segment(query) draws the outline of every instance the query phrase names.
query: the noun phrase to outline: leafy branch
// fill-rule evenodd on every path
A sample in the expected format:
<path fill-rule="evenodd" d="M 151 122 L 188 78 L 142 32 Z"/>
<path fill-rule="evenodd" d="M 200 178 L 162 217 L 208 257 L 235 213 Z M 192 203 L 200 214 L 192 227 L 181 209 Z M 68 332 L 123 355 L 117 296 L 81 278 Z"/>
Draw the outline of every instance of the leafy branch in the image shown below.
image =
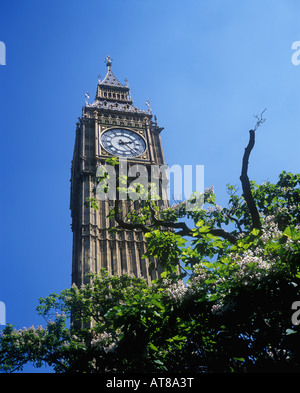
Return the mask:
<path fill-rule="evenodd" d="M 129 222 L 122 218 L 120 214 L 119 204 L 117 200 L 114 203 L 113 213 L 116 223 L 122 228 L 131 230 L 138 229 L 145 233 L 147 233 L 156 228 L 170 230 L 178 230 L 175 234 L 182 236 L 201 237 L 206 234 L 210 234 L 224 239 L 233 244 L 237 243 L 238 237 L 234 234 L 229 232 L 222 228 L 209 228 L 204 232 L 200 232 L 196 234 L 194 230 L 189 227 L 185 222 L 180 222 L 172 220 L 167 220 L 157 217 L 157 212 L 154 207 L 152 201 L 148 200 L 146 203 L 151 213 L 151 218 L 149 223 Z M 249 158 L 255 144 L 255 132 L 259 126 L 264 123 L 263 113 L 265 112 L 266 108 L 259 117 L 257 114 L 255 117 L 257 121 L 253 129 L 249 131 L 249 141 L 243 156 L 240 180 L 242 184 L 243 196 L 246 202 L 252 221 L 252 229 L 254 228 L 261 229 L 260 217 L 252 194 L 250 181 L 248 175 Z M 230 220 L 235 222 L 240 233 L 244 233 L 239 220 L 228 213 L 227 215 Z M 177 205 L 184 210 L 185 202 L 182 202 Z"/>

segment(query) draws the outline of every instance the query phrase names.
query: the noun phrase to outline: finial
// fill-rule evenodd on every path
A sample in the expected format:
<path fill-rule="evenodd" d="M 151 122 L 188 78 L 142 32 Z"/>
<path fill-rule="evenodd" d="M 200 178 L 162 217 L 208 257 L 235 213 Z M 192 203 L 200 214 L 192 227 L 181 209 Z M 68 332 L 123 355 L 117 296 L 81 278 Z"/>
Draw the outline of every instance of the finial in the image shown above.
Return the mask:
<path fill-rule="evenodd" d="M 88 105 L 89 94 L 87 91 L 85 94 L 85 104 Z"/>
<path fill-rule="evenodd" d="M 101 76 L 99 72 L 98 77 L 98 84 L 100 84 L 101 80 Z"/>
<path fill-rule="evenodd" d="M 126 87 L 129 87 L 128 80 L 126 76 L 125 79 L 124 79 Z"/>
<path fill-rule="evenodd" d="M 148 110 L 151 114 L 152 112 L 152 111 L 150 107 L 150 101 L 148 100 L 146 100 L 146 104 L 148 108 Z"/>
<path fill-rule="evenodd" d="M 108 67 L 110 67 L 112 63 L 112 60 L 108 54 L 106 58 L 105 59 L 107 68 Z"/>

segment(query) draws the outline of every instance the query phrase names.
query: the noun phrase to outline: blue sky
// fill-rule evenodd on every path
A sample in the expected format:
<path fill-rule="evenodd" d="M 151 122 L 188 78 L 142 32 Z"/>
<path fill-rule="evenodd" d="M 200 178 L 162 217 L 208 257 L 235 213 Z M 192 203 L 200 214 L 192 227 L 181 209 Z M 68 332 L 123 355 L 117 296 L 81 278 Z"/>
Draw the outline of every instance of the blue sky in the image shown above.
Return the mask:
<path fill-rule="evenodd" d="M 292 64 L 292 42 L 300 40 L 300 3 L 296 0 L 209 1 L 199 0 L 110 0 L 11 1 L 1 0 L 0 11 L 0 40 L 6 45 L 6 66 L 0 66 L 1 197 L 1 233 L 0 298 L 6 305 L 6 320 L 18 327 L 45 324 L 35 311 L 39 298 L 70 286 L 72 241 L 69 206 L 70 170 L 75 134 L 75 123 L 80 115 L 86 90 L 90 93 L 90 102 L 94 98 L 99 72 L 104 78 L 106 70 L 104 59 L 109 53 L 113 59 L 113 71 L 121 83 L 127 76 L 135 105 L 142 109 L 147 109 L 145 101 L 149 100 L 153 112 L 164 129 L 162 137 L 167 165 L 179 164 L 205 165 L 205 188 L 214 185 L 219 204 L 225 206 L 227 199 L 225 188 L 227 183 L 239 185 L 239 176 L 243 151 L 248 141 L 248 132 L 255 124 L 254 114 L 258 114 L 266 108 L 265 116 L 267 120 L 257 132 L 256 145 L 250 160 L 249 176 L 259 183 L 267 180 L 275 181 L 282 170 L 299 172 L 300 119 L 299 115 L 300 93 L 300 67 Z"/>

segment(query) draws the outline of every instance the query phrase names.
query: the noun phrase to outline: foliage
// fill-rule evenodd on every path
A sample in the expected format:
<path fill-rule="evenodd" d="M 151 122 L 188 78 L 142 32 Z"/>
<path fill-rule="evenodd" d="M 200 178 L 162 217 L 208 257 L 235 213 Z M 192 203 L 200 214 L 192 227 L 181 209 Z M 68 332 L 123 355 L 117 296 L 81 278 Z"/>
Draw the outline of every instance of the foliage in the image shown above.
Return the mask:
<path fill-rule="evenodd" d="M 160 279 L 148 286 L 143 279 L 124 275 L 120 277 L 110 276 L 103 270 L 100 276 L 91 276 L 89 284 L 79 289 L 74 285 L 58 294 L 52 294 L 41 300 L 37 311 L 46 318 L 48 326 L 17 330 L 8 324 L 1 333 L 0 362 L 2 371 L 15 371 L 30 361 L 38 368 L 44 363 L 53 367 L 56 372 L 75 372 L 190 371 L 284 371 L 299 370 L 299 330 L 291 322 L 291 306 L 299 297 L 300 273 L 300 228 L 299 224 L 300 206 L 300 175 L 282 172 L 277 184 L 265 183 L 259 186 L 252 181 L 252 192 L 260 214 L 262 224 L 261 229 L 251 228 L 251 219 L 244 200 L 232 186 L 228 186 L 229 196 L 228 207 L 222 208 L 216 204 L 212 186 L 205 191 L 205 208 L 197 212 L 186 212 L 181 204 L 168 208 L 163 214 L 172 222 L 187 217 L 194 220 L 191 240 L 188 245 L 185 238 L 176 232 L 153 225 L 146 235 L 148 246 L 147 254 L 157 257 L 164 270 Z M 225 225 L 229 227 L 238 241 L 232 242 L 210 232 L 212 228 L 220 228 Z M 175 274 L 179 259 L 184 267 L 180 274 Z M 72 324 L 70 329 L 65 326 L 72 313 Z M 149 206 L 145 207 L 145 213 L 149 219 Z"/>
<path fill-rule="evenodd" d="M 72 372 L 147 371 L 167 370 L 166 361 L 176 362 L 171 352 L 172 348 L 179 350 L 185 341 L 186 325 L 180 321 L 180 317 L 175 317 L 171 311 L 173 306 L 168 300 L 168 295 L 162 289 L 158 290 L 156 286 L 149 287 L 144 280 L 126 275 L 120 277 L 108 276 L 107 272 L 103 270 L 101 276 L 91 275 L 89 284 L 80 289 L 74 285 L 58 294 L 53 293 L 45 299 L 40 299 L 38 310 L 48 321 L 46 330 L 41 327 L 18 330 L 9 325 L 2 331 L 1 342 L 1 366 L 3 371 L 14 371 L 30 360 L 38 368 L 44 362 L 54 367 L 55 372 Z M 66 319 L 71 316 L 72 311 L 72 327 L 70 331 L 65 326 Z M 53 310 L 55 310 L 54 322 L 48 317 L 53 317 Z"/>
<path fill-rule="evenodd" d="M 116 221 L 115 231 L 119 227 L 142 230 L 148 243 L 145 257 L 155 256 L 162 270 L 161 277 L 148 286 L 143 279 L 124 275 L 119 277 L 111 276 L 103 269 L 99 275 L 90 275 L 88 284 L 79 288 L 74 285 L 58 294 L 53 293 L 41 300 L 37 310 L 47 321 L 47 326 L 18 330 L 8 324 L 0 335 L 0 370 L 10 372 L 20 369 L 29 361 L 39 368 L 45 362 L 57 372 L 207 372 L 300 371 L 300 352 L 299 311 L 292 317 L 295 304 L 299 304 L 300 267 L 300 174 L 282 172 L 276 184 L 268 182 L 258 185 L 247 177 L 248 158 L 254 143 L 254 131 L 250 130 L 250 142 L 245 151 L 241 179 L 243 192 L 240 196 L 235 186 L 228 185 L 229 200 L 227 208 L 217 205 L 213 187 L 205 189 L 203 209 L 187 209 L 184 202 L 166 208 L 150 197 L 143 200 L 124 217 L 117 201 L 112 204 L 109 216 Z M 85 204 L 97 209 L 97 198 L 89 198 Z M 119 162 L 114 158 L 109 163 L 117 168 Z M 147 193 L 146 188 L 138 187 L 136 192 Z M 98 180 L 110 177 L 104 171 Z M 120 187 L 126 187 L 124 177 Z M 191 228 L 187 226 L 187 222 L 194 222 Z M 66 324 L 71 319 L 70 329 Z"/>

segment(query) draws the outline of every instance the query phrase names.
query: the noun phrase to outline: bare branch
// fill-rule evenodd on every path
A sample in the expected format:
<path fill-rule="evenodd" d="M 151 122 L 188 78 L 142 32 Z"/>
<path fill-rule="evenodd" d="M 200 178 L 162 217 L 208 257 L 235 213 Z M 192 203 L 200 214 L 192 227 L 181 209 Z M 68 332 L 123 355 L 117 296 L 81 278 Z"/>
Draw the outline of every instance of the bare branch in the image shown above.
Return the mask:
<path fill-rule="evenodd" d="M 261 229 L 261 224 L 259 214 L 251 191 L 251 187 L 248 175 L 248 169 L 249 157 L 255 143 L 255 130 L 250 130 L 249 133 L 250 135 L 249 142 L 245 150 L 243 158 L 241 175 L 240 178 L 242 184 L 243 194 L 245 200 L 247 204 L 252 220 L 252 224 L 253 228 Z"/>

